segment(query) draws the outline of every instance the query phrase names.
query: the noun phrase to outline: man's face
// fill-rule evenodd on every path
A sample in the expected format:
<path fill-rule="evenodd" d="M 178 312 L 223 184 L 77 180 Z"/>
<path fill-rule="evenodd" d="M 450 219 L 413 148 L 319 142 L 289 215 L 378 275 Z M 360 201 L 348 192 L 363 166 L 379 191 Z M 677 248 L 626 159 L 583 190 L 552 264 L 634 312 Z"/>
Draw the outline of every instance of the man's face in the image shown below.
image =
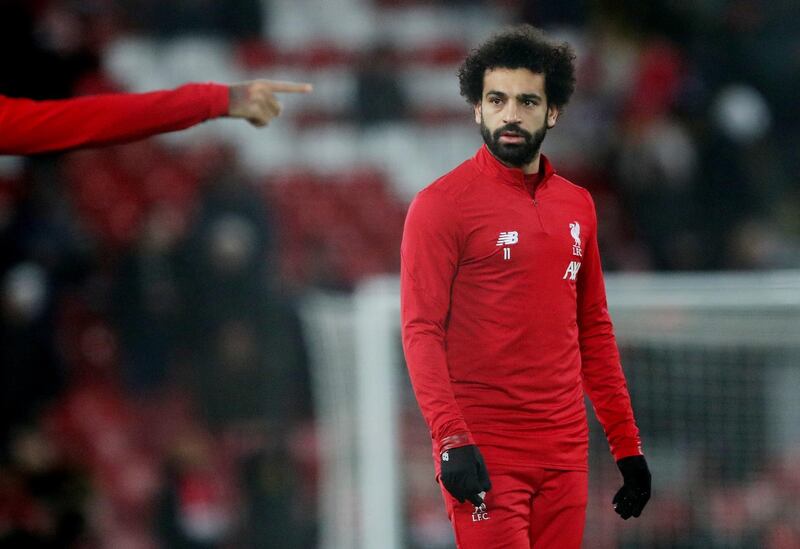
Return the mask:
<path fill-rule="evenodd" d="M 544 75 L 525 69 L 513 69 L 500 68 L 487 70 L 484 76 L 482 102 L 475 106 L 475 120 L 481 127 L 481 133 L 490 151 L 502 162 L 513 167 L 524 167 L 535 159 L 547 130 L 555 125 L 558 115 L 558 109 L 553 106 L 548 107 L 545 94 Z"/>

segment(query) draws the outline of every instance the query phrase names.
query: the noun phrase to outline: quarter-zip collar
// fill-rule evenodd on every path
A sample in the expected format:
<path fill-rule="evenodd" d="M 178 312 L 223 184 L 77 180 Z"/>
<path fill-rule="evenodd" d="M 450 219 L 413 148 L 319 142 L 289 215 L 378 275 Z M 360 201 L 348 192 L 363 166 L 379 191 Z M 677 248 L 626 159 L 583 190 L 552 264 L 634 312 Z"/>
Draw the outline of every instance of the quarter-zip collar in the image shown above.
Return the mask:
<path fill-rule="evenodd" d="M 538 188 L 545 184 L 550 177 L 556 173 L 550 162 L 544 154 L 540 154 L 540 168 L 538 174 L 524 174 L 521 168 L 514 168 L 506 166 L 501 162 L 489 151 L 485 143 L 477 152 L 473 158 L 482 172 L 503 182 L 523 189 L 528 191 L 536 182 L 535 187 Z"/>

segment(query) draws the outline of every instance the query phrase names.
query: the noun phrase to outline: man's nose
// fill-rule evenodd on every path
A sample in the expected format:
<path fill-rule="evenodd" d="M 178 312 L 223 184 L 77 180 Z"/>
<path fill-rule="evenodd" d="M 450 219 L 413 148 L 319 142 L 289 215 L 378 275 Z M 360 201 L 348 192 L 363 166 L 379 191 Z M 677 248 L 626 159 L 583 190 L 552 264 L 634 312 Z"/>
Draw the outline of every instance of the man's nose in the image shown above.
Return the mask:
<path fill-rule="evenodd" d="M 506 106 L 503 112 L 503 122 L 506 124 L 518 124 L 522 121 L 519 115 L 519 110 L 515 101 L 509 101 Z"/>

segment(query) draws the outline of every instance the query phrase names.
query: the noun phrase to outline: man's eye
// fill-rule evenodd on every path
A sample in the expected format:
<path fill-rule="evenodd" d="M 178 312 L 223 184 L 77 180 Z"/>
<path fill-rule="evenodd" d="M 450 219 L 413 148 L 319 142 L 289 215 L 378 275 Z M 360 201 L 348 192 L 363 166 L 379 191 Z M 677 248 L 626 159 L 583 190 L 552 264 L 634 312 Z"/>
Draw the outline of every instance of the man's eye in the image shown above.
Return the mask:
<path fill-rule="evenodd" d="M 523 102 L 524 106 L 529 107 L 535 106 L 537 104 L 532 100 L 526 100 Z"/>
<path fill-rule="evenodd" d="M 492 104 L 497 105 L 501 104 L 501 100 L 500 99 L 495 97 L 496 98 L 491 98 L 490 101 Z"/>

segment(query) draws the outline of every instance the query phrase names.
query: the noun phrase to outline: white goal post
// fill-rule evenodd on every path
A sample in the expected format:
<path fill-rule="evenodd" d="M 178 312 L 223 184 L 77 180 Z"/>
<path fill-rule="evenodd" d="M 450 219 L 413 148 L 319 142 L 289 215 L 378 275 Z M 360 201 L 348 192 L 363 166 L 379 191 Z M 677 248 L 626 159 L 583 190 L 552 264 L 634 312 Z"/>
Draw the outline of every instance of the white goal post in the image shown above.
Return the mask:
<path fill-rule="evenodd" d="M 721 463 L 723 482 L 747 482 L 750 446 L 761 452 L 778 452 L 800 441 L 800 405 L 794 393 L 800 385 L 800 364 L 796 359 L 800 346 L 800 271 L 783 271 L 758 273 L 624 274 L 606 276 L 608 300 L 648 455 L 655 467 L 668 472 L 666 478 L 677 484 L 704 460 Z M 320 548 L 356 548 L 447 547 L 430 534 L 430 524 L 416 530 L 405 503 L 409 497 L 407 444 L 401 444 L 410 391 L 399 339 L 399 285 L 396 276 L 366 280 L 353 295 L 312 294 L 304 303 L 302 314 L 310 345 L 315 399 L 321 445 Z M 594 515 L 591 502 L 586 533 L 610 539 L 624 538 L 647 544 L 647 532 L 620 532 L 601 515 Z M 591 418 L 594 432 L 590 454 L 601 463 L 609 461 L 607 449 L 596 443 L 596 420 Z M 722 437 L 726 446 L 720 451 L 708 437 Z M 603 483 L 607 471 L 591 477 L 594 483 Z M 698 509 L 697 521 L 713 520 Z M 719 452 L 731 452 L 729 464 Z M 428 439 L 416 441 L 429 449 Z M 675 465 L 676 455 L 686 464 Z"/>

